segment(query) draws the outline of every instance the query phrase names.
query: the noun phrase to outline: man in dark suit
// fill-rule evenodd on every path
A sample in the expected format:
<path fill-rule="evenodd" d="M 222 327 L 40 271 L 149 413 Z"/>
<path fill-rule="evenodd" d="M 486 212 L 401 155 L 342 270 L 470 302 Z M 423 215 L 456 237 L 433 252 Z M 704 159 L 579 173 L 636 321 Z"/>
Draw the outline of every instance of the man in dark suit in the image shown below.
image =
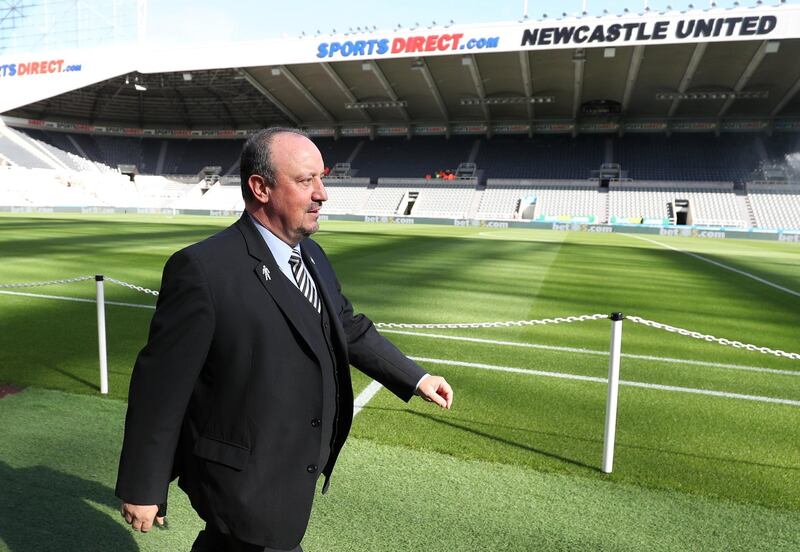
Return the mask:
<path fill-rule="evenodd" d="M 192 551 L 252 551 L 299 550 L 310 514 L 317 477 L 325 474 L 324 494 L 352 421 L 353 395 L 348 365 L 352 364 L 407 402 L 415 394 L 449 409 L 454 393 L 442 377 L 429 375 L 378 333 L 369 319 L 353 311 L 322 248 L 308 237 L 318 229 L 319 210 L 327 196 L 321 177 L 325 168 L 319 151 L 308 138 L 297 130 L 273 128 L 255 134 L 243 147 L 241 170 L 245 212 L 236 223 L 214 236 L 175 253 L 165 265 L 157 308 L 152 321 L 148 342 L 139 355 L 132 376 L 116 493 L 122 501 L 121 513 L 135 530 L 148 531 L 156 519 L 158 504 L 165 503 L 169 482 L 175 477 L 206 525 Z"/>

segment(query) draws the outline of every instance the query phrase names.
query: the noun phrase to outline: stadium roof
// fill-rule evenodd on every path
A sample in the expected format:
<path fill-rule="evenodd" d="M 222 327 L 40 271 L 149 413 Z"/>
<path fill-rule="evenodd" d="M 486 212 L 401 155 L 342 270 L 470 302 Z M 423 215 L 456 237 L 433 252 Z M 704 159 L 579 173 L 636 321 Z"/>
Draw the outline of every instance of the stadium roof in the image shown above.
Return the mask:
<path fill-rule="evenodd" d="M 69 52 L 38 61 L 0 60 L 0 84 L 8 91 L 0 101 L 4 115 L 24 119 L 151 129 L 249 129 L 278 124 L 341 132 L 350 129 L 394 128 L 398 134 L 420 127 L 449 130 L 457 126 L 488 130 L 500 125 L 562 124 L 574 131 L 582 121 L 638 121 L 667 127 L 676 121 L 729 120 L 793 121 L 790 128 L 800 128 L 800 11 L 798 6 L 762 7 L 526 21 L 497 25 L 473 25 L 324 36 L 222 46 L 214 44 L 168 51 L 151 51 Z"/>

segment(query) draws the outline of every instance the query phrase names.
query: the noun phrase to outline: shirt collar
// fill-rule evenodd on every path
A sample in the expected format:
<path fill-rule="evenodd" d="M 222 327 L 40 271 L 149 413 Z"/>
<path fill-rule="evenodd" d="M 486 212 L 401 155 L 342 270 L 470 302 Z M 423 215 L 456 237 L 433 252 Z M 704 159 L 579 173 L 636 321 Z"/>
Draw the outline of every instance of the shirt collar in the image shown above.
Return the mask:
<path fill-rule="evenodd" d="M 277 264 L 281 267 L 288 267 L 290 258 L 293 248 L 279 238 L 248 213 L 257 230 L 265 241 Z M 300 251 L 299 243 L 295 248 Z"/>

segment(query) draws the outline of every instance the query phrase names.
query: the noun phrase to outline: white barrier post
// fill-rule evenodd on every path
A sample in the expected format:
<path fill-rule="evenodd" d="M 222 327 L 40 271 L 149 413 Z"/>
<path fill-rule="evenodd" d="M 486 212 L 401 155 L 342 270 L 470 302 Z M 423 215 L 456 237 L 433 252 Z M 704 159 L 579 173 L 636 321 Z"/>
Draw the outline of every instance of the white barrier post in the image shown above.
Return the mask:
<path fill-rule="evenodd" d="M 614 451 L 619 381 L 619 372 L 621 348 L 623 313 L 611 313 L 612 323 L 608 383 L 608 394 L 606 410 L 602 472 L 607 473 L 612 473 Z"/>
<path fill-rule="evenodd" d="M 99 359 L 100 371 L 100 390 L 101 394 L 108 394 L 108 377 L 107 360 L 106 337 L 105 311 L 104 306 L 104 275 L 95 275 L 96 285 L 97 324 L 98 332 Z"/>

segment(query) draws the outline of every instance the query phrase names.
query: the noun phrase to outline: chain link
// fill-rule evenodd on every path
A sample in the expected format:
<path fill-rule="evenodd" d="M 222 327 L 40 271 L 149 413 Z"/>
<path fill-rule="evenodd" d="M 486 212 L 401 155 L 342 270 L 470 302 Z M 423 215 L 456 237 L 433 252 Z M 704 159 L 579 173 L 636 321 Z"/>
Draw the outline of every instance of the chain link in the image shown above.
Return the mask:
<path fill-rule="evenodd" d="M 0 289 L 21 288 L 44 286 L 53 285 L 66 284 L 89 280 L 94 280 L 95 276 L 81 276 L 78 277 L 54 280 L 37 282 L 4 284 L 0 284 Z"/>
<path fill-rule="evenodd" d="M 800 360 L 800 354 L 758 346 L 724 338 L 720 338 L 710 335 L 684 329 L 653 321 L 644 319 L 636 316 L 626 316 L 626 319 L 636 323 L 678 334 L 684 336 L 734 347 L 747 350 L 796 360 Z"/>
<path fill-rule="evenodd" d="M 140 286 L 122 281 L 109 277 L 105 277 L 105 280 L 116 284 L 125 287 L 132 289 L 139 292 L 155 296 L 159 296 L 159 291 L 153 290 Z"/>
<path fill-rule="evenodd" d="M 471 323 L 446 323 L 418 324 L 396 323 L 375 323 L 374 325 L 379 328 L 392 329 L 466 329 L 487 328 L 510 327 L 518 327 L 553 324 L 579 322 L 591 320 L 607 319 L 610 316 L 606 314 L 593 314 L 587 315 L 549 318 L 534 320 L 506 321 Z"/>

